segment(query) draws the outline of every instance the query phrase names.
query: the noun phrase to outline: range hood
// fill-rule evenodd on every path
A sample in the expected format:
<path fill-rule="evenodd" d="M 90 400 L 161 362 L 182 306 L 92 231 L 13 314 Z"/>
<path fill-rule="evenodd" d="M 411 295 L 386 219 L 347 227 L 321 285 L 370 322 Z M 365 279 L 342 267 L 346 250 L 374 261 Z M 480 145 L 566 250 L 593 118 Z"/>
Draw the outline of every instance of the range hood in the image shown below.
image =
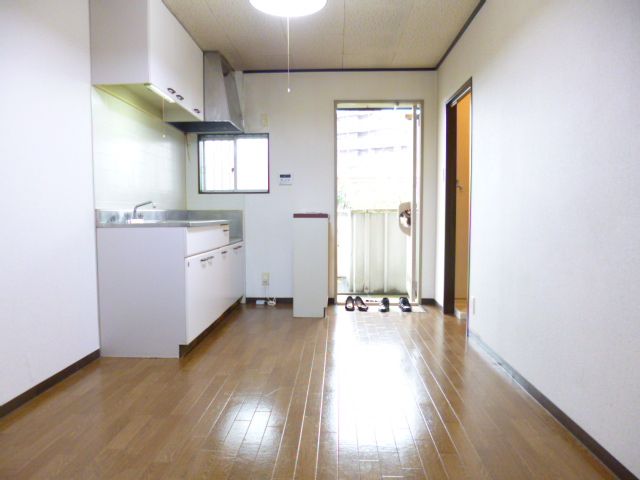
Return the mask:
<path fill-rule="evenodd" d="M 218 52 L 204 52 L 204 121 L 170 122 L 176 127 L 186 133 L 242 133 L 244 129 L 239 97 L 233 70 L 225 58 Z"/>

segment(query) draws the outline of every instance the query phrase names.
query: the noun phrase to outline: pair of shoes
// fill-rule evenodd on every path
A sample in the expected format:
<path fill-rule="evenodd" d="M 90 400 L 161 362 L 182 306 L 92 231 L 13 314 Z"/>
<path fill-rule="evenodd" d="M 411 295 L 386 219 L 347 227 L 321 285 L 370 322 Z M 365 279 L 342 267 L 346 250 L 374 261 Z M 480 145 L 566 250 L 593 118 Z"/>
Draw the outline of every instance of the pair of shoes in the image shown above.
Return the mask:
<path fill-rule="evenodd" d="M 400 297 L 399 300 L 399 307 L 402 312 L 411 312 L 412 310 L 411 304 L 410 304 L 409 300 L 405 297 Z"/>
<path fill-rule="evenodd" d="M 389 312 L 389 300 L 387 297 L 383 297 L 385 298 L 382 298 L 379 304 L 379 311 L 382 312 Z"/>
<path fill-rule="evenodd" d="M 360 296 L 356 296 L 355 299 L 351 296 L 348 296 L 345 303 L 345 309 L 348 311 L 354 311 L 356 307 L 360 311 L 368 311 L 368 306 L 364 302 Z"/>

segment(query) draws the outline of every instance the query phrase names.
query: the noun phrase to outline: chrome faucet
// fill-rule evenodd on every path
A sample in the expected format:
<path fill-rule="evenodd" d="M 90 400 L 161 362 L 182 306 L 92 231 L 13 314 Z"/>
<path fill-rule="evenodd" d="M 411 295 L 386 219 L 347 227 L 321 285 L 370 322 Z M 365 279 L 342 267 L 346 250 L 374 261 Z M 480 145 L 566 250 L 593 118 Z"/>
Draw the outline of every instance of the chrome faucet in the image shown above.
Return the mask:
<path fill-rule="evenodd" d="M 137 210 L 141 207 L 148 205 L 152 205 L 153 208 L 155 208 L 155 204 L 151 201 L 150 200 L 141 203 L 134 206 L 132 215 L 132 219 L 134 219 L 138 218 L 137 214 Z"/>

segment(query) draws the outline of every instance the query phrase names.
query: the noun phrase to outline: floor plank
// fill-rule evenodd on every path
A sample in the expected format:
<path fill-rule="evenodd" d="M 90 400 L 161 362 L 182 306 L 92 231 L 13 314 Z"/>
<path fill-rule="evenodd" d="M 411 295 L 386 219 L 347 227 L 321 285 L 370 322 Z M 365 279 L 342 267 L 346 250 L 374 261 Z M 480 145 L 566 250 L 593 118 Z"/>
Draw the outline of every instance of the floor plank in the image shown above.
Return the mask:
<path fill-rule="evenodd" d="M 0 478 L 141 478 L 174 479 L 197 478 L 234 479 L 487 479 L 614 479 L 611 473 L 481 351 L 467 341 L 464 323 L 433 308 L 414 313 L 346 312 L 334 306 L 325 319 L 294 319 L 286 305 L 275 308 L 242 306 L 183 360 L 102 358 L 0 420 Z"/>

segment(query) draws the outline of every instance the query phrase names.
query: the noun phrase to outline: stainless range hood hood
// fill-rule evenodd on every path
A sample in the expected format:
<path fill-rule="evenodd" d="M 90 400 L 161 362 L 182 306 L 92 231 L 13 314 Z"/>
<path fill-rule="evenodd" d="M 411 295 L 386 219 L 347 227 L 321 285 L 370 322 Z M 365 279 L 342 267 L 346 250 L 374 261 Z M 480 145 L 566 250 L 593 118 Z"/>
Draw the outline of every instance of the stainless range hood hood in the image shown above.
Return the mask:
<path fill-rule="evenodd" d="M 239 97 L 233 70 L 225 58 L 219 52 L 204 52 L 204 121 L 182 122 L 172 122 L 173 125 L 186 133 L 242 133 L 244 129 Z"/>

